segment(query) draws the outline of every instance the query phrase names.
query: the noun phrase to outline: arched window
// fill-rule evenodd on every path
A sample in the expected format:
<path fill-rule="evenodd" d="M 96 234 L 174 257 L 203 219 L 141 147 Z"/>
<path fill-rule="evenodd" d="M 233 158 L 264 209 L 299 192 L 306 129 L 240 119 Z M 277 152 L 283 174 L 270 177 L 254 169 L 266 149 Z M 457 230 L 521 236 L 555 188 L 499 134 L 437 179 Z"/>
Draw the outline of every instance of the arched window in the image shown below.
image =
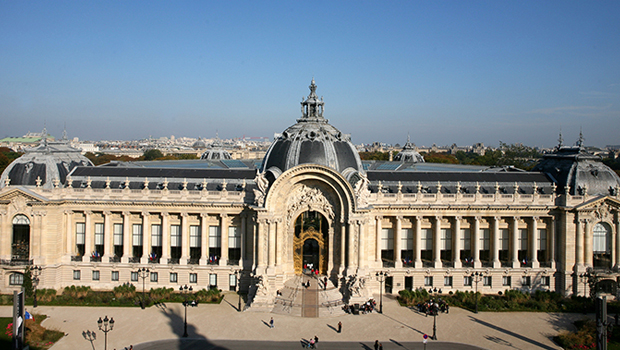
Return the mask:
<path fill-rule="evenodd" d="M 608 224 L 599 222 L 600 223 L 595 224 L 593 228 L 593 264 L 595 268 L 611 268 L 611 229 Z"/>
<path fill-rule="evenodd" d="M 21 214 L 15 215 L 12 221 L 13 227 L 13 233 L 11 251 L 12 256 L 11 259 L 15 261 L 21 261 L 21 263 L 27 262 L 29 258 L 30 254 L 30 221 L 27 216 Z"/>
<path fill-rule="evenodd" d="M 29 218 L 22 214 L 17 214 L 13 219 L 12 225 L 30 225 L 30 223 Z"/>
<path fill-rule="evenodd" d="M 12 285 L 22 285 L 23 283 L 23 274 L 21 273 L 11 273 L 9 279 L 9 284 Z"/>

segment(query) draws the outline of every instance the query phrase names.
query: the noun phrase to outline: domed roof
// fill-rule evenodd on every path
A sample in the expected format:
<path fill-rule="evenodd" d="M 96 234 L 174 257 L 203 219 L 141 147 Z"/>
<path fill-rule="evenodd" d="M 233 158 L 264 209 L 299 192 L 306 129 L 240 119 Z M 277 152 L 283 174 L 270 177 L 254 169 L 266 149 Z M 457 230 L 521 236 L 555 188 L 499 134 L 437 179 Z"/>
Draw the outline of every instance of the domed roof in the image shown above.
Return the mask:
<path fill-rule="evenodd" d="M 357 172 L 363 172 L 363 167 L 358 152 L 350 140 L 350 135 L 344 134 L 328 123 L 328 120 L 323 117 L 324 103 L 316 94 L 316 87 L 314 79 L 312 79 L 309 96 L 301 102 L 302 110 L 302 117 L 293 125 L 280 134 L 276 134 L 274 141 L 268 150 L 262 164 L 262 171 L 270 171 L 276 177 L 281 173 L 300 164 L 319 164 L 335 169 L 348 179 Z"/>
<path fill-rule="evenodd" d="M 545 155 L 541 161 L 534 167 L 533 171 L 540 171 L 548 174 L 555 180 L 558 186 L 558 191 L 563 191 L 566 185 L 570 186 L 570 194 L 575 195 L 582 195 L 586 193 L 589 195 L 608 195 L 614 192 L 620 185 L 620 177 L 610 168 L 603 163 L 600 157 L 587 152 L 583 146 L 583 137 L 580 133 L 580 138 L 576 146 L 572 147 L 563 146 L 560 134 L 560 143 L 553 154 Z"/>
<path fill-rule="evenodd" d="M 215 141 L 211 144 L 209 149 L 204 152 L 201 156 L 201 159 L 208 160 L 215 160 L 232 159 L 230 153 L 224 149 L 222 144 L 221 144 L 217 135 Z"/>
<path fill-rule="evenodd" d="M 7 178 L 11 186 L 36 186 L 37 184 L 42 187 L 49 189 L 54 187 L 54 181 L 58 180 L 60 184 L 64 185 L 67 175 L 77 166 L 93 166 L 92 162 L 81 154 L 79 149 L 72 148 L 66 139 L 56 142 L 50 142 L 44 137 L 39 146 L 31 149 L 27 149 L 25 154 L 14 161 L 5 169 L 0 178 L 0 187 L 6 186 Z M 44 136 L 48 134 L 44 129 Z"/>
<path fill-rule="evenodd" d="M 193 143 L 191 147 L 195 149 L 203 149 L 207 147 L 205 142 L 200 138 L 195 142 Z"/>
<path fill-rule="evenodd" d="M 425 162 L 423 157 L 416 150 L 416 146 L 410 142 L 410 138 L 408 134 L 406 143 L 401 151 L 394 157 L 394 161 L 407 162 L 412 162 L 416 163 L 421 162 Z"/>

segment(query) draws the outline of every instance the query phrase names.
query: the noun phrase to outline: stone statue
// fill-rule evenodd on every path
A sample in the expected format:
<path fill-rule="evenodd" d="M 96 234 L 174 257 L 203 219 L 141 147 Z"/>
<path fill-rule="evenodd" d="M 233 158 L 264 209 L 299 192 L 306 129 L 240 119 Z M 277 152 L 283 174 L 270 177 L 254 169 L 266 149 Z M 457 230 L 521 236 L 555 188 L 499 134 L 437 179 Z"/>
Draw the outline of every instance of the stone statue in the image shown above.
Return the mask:
<path fill-rule="evenodd" d="M 259 206 L 263 206 L 269 184 L 269 182 L 266 177 L 264 172 L 260 172 L 257 168 L 256 176 L 254 180 L 256 184 L 257 188 L 253 190 L 255 198 L 255 204 Z"/>
<path fill-rule="evenodd" d="M 361 207 L 368 207 L 368 201 L 370 193 L 370 190 L 368 189 L 369 181 L 366 175 L 367 174 L 359 173 L 360 177 L 361 177 L 359 181 L 355 185 L 354 190 L 358 206 Z"/>

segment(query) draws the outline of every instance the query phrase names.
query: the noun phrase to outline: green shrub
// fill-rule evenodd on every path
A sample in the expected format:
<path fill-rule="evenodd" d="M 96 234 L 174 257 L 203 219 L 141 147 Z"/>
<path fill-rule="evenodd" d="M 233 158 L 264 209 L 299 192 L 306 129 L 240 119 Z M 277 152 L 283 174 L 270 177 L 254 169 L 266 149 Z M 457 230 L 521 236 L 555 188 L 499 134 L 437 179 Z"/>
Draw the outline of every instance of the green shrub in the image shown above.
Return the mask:
<path fill-rule="evenodd" d="M 219 289 L 214 288 L 209 290 L 203 289 L 200 290 L 195 293 L 195 299 L 199 301 L 199 302 L 214 303 L 220 302 L 222 296 Z"/>

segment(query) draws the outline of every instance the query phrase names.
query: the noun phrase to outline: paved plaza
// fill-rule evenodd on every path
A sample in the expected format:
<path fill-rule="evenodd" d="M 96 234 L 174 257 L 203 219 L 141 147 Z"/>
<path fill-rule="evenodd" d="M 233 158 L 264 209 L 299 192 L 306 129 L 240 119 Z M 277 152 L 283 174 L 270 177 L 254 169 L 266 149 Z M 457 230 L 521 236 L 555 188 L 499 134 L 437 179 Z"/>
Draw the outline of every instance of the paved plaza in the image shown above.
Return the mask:
<path fill-rule="evenodd" d="M 33 312 L 49 315 L 43 326 L 63 331 L 68 335 L 53 346 L 52 350 L 104 349 L 104 334 L 98 330 L 96 321 L 103 316 L 113 317 L 115 321 L 114 330 L 108 333 L 108 349 L 121 349 L 133 343 L 135 350 L 152 349 L 226 349 L 247 348 L 248 343 L 227 341 L 252 341 L 253 348 L 269 348 L 280 349 L 301 347 L 302 342 L 316 335 L 320 340 L 318 349 L 370 349 L 377 338 L 386 349 L 423 349 L 422 339 L 424 334 L 433 334 L 433 319 L 408 308 L 400 307 L 394 299 L 384 298 L 384 314 L 348 315 L 335 317 L 305 318 L 261 312 L 237 312 L 237 295 L 228 293 L 220 305 L 206 304 L 187 308 L 188 330 L 188 340 L 182 340 L 184 311 L 182 304 L 169 304 L 146 309 L 110 307 L 70 307 L 40 306 Z M 572 321 L 586 316 L 580 314 L 514 313 L 475 313 L 452 307 L 449 314 L 440 314 L 437 318 L 437 341 L 429 340 L 427 349 L 459 348 L 443 342 L 468 344 L 481 349 L 561 349 L 550 339 L 560 331 L 572 328 Z M 91 342 L 84 337 L 84 331 L 96 331 L 97 338 Z M 1 316 L 11 316 L 11 306 L 2 306 L 0 310 Z M 339 321 L 343 324 L 342 334 L 335 332 Z M 272 316 L 275 328 L 271 329 L 268 324 Z M 169 342 L 157 344 L 152 342 L 165 340 Z M 333 342 L 345 342 L 338 346 Z"/>

